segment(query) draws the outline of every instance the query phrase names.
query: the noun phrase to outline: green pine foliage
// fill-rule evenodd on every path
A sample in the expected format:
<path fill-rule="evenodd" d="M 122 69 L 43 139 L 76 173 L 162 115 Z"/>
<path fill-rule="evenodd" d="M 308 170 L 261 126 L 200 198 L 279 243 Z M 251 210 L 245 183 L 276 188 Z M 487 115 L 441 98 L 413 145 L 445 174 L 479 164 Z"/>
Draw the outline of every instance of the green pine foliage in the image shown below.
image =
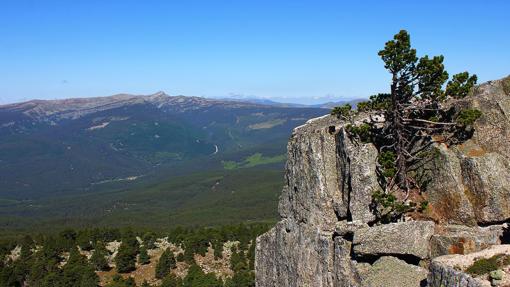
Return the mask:
<path fill-rule="evenodd" d="M 472 125 L 482 114 L 482 112 L 476 109 L 465 109 L 460 111 L 456 119 L 456 122 L 461 125 L 466 126 Z"/>
<path fill-rule="evenodd" d="M 228 279 L 225 283 L 225 287 L 255 287 L 255 275 L 253 271 L 249 271 L 243 270 L 244 271 L 236 272 L 232 278 Z"/>
<path fill-rule="evenodd" d="M 160 287 L 181 287 L 182 285 L 182 280 L 174 275 L 175 274 L 170 273 L 163 278 L 162 283 Z"/>
<path fill-rule="evenodd" d="M 105 286 L 106 287 L 136 287 L 136 285 L 135 280 L 131 277 L 124 279 L 119 275 L 115 275 L 110 283 Z"/>
<path fill-rule="evenodd" d="M 124 230 L 106 228 L 98 229 L 79 230 L 67 229 L 54 235 L 38 235 L 0 241 L 0 255 L 7 255 L 17 246 L 21 247 L 20 257 L 14 261 L 0 261 L 0 286 L 30 286 L 55 287 L 78 286 L 88 287 L 97 285 L 98 279 L 94 271 L 105 271 L 110 269 L 106 258 L 109 254 L 105 247 L 105 242 L 118 241 L 122 242 L 115 260 L 119 272 L 129 272 L 134 270 L 137 255 L 143 259 L 147 242 L 166 237 L 173 243 L 187 249 L 191 270 L 188 276 L 182 280 L 172 275 L 170 271 L 176 266 L 176 260 L 170 251 L 165 252 L 158 264 L 163 286 L 226 286 L 233 287 L 254 286 L 254 275 L 255 237 L 267 231 L 270 225 L 266 224 L 240 224 L 210 228 L 176 228 L 168 232 L 137 232 L 128 229 Z M 193 258 L 194 254 L 205 254 L 208 247 L 212 245 L 215 250 L 221 250 L 226 241 L 240 242 L 232 248 L 233 254 L 230 261 L 231 267 L 234 271 L 234 276 L 223 283 L 215 274 L 205 274 L 196 264 Z M 132 279 L 124 279 L 120 276 L 116 276 L 114 280 L 106 286 L 111 287 L 128 287 L 135 286 Z M 78 246 L 82 247 L 87 241 L 93 246 L 91 259 L 87 260 L 79 251 Z M 140 247 L 136 237 L 144 238 L 144 246 Z M 179 253 L 178 258 L 179 262 L 185 261 L 185 254 Z"/>
<path fill-rule="evenodd" d="M 391 101 L 390 94 L 384 93 L 380 93 L 375 95 L 370 96 L 370 99 L 367 101 L 359 102 L 357 105 L 357 111 L 362 112 L 374 111 L 375 110 L 381 111 L 389 109 L 391 106 Z"/>
<path fill-rule="evenodd" d="M 444 95 L 447 97 L 458 98 L 463 98 L 467 96 L 472 87 L 476 84 L 477 80 L 477 75 L 472 75 L 470 76 L 468 72 L 463 72 L 453 76 L 452 80 L 450 80 L 447 84 Z"/>
<path fill-rule="evenodd" d="M 342 106 L 334 107 L 331 112 L 331 115 L 333 115 L 341 119 L 347 119 L 349 116 L 352 110 L 352 106 L 349 104 L 345 104 Z"/>
<path fill-rule="evenodd" d="M 98 242 L 95 246 L 95 250 L 94 250 L 90 259 L 92 266 L 98 271 L 106 271 L 110 269 L 106 257 L 108 254 L 103 242 Z"/>
<path fill-rule="evenodd" d="M 67 264 L 63 267 L 62 272 L 62 282 L 61 286 L 70 286 L 91 287 L 95 287 L 99 284 L 99 279 L 95 272 L 93 267 L 87 260 L 85 256 L 81 255 L 77 249 L 73 248 L 71 251 Z"/>
<path fill-rule="evenodd" d="M 394 152 L 390 150 L 388 151 L 380 152 L 378 158 L 378 162 L 382 169 L 382 175 L 385 177 L 390 178 L 394 176 L 396 172 L 396 168 L 395 164 L 396 156 Z"/>
<path fill-rule="evenodd" d="M 135 235 L 132 231 L 127 231 L 122 238 L 122 243 L 115 258 L 116 268 L 119 273 L 126 273 L 135 270 L 136 262 L 137 255 L 139 251 L 139 245 Z"/>
<path fill-rule="evenodd" d="M 170 273 L 171 269 L 175 268 L 176 264 L 176 261 L 173 253 L 170 249 L 166 249 L 162 254 L 156 266 L 155 273 L 155 277 L 159 279 L 161 279 L 168 275 Z"/>
<path fill-rule="evenodd" d="M 147 248 L 144 246 L 143 245 L 140 249 L 140 252 L 138 256 L 138 260 L 139 264 L 144 265 L 149 264 L 150 262 L 150 256 L 148 255 Z"/>
<path fill-rule="evenodd" d="M 204 273 L 202 269 L 195 263 L 191 265 L 186 276 L 183 280 L 182 287 L 223 287 L 223 283 L 221 279 L 216 278 L 215 273 Z"/>

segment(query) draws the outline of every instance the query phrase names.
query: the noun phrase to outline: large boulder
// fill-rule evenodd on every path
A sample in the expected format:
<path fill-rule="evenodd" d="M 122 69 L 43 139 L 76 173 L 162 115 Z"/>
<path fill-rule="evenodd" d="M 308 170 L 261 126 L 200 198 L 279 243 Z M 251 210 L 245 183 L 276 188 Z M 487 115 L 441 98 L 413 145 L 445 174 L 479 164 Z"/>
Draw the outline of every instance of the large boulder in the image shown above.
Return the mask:
<path fill-rule="evenodd" d="M 425 286 L 428 270 L 421 267 L 409 264 L 404 261 L 394 257 L 384 256 L 377 260 L 368 270 L 363 280 L 363 286 L 378 287 L 418 287 Z"/>
<path fill-rule="evenodd" d="M 434 222 L 428 221 L 410 221 L 406 222 L 385 224 L 372 227 L 362 228 L 355 231 L 353 241 L 353 250 L 355 255 L 361 257 L 369 257 L 385 255 L 400 255 L 405 256 L 410 255 L 422 259 L 429 258 L 429 241 L 434 233 Z"/>

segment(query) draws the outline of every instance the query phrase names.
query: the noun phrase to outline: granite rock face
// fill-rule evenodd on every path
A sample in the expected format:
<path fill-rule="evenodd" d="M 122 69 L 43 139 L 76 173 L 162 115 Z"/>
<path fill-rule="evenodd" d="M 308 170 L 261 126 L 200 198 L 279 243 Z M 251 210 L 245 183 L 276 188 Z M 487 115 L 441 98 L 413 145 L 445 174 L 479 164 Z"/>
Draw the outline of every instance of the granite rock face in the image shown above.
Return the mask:
<path fill-rule="evenodd" d="M 347 136 L 345 132 L 341 132 L 338 136 L 338 146 L 340 167 L 343 173 L 341 178 L 342 182 L 342 194 L 348 194 L 349 203 L 348 208 L 352 222 L 368 223 L 372 221 L 376 218 L 371 211 L 369 206 L 372 200 L 372 195 L 375 190 L 380 189 L 377 179 L 376 168 L 378 152 L 373 144 L 369 144 L 354 142 Z"/>
<path fill-rule="evenodd" d="M 437 145 L 438 156 L 428 168 L 434 173 L 428 186 L 429 202 L 438 215 L 438 219 L 446 223 L 474 225 L 479 224 L 491 224 L 505 221 L 510 218 L 510 94 L 509 87 L 510 77 L 507 78 L 482 84 L 474 88 L 471 95 L 447 104 L 457 110 L 468 109 L 476 109 L 482 111 L 482 116 L 473 124 L 474 132 L 471 138 L 459 145 L 448 147 L 444 145 Z"/>
<path fill-rule="evenodd" d="M 332 232 L 322 232 L 318 229 L 307 226 L 300 225 L 290 220 L 283 220 L 268 232 L 257 239 L 256 253 L 257 259 L 255 263 L 257 282 L 257 286 L 333 286 L 333 258 L 335 250 L 332 240 Z"/>
<path fill-rule="evenodd" d="M 342 192 L 341 179 L 342 174 L 338 174 L 338 152 L 336 126 L 338 122 L 334 117 L 326 116 L 321 118 L 310 120 L 306 125 L 296 128 L 288 144 L 288 157 L 286 165 L 285 185 L 280 199 L 279 212 L 282 218 L 289 218 L 299 223 L 325 230 L 332 231 L 339 216 L 346 216 L 348 207 L 348 196 Z"/>
<path fill-rule="evenodd" d="M 350 255 L 351 249 L 350 242 L 335 237 L 335 229 L 336 223 L 351 216 L 362 223 L 375 219 L 369 210 L 372 192 L 371 186 L 376 187 L 375 168 L 377 152 L 371 144 L 357 145 L 347 137 L 342 122 L 330 116 L 310 120 L 306 125 L 296 128 L 288 144 L 288 160 L 286 166 L 286 182 L 280 199 L 279 210 L 282 220 L 268 232 L 257 239 L 256 258 L 256 286 L 359 286 L 359 280 L 355 271 L 355 262 L 351 262 Z M 356 179 L 352 180 L 351 170 L 356 170 Z M 364 120 L 361 114 L 359 120 Z M 355 211 L 351 213 L 351 206 Z"/>
<path fill-rule="evenodd" d="M 443 144 L 435 144 L 436 156 L 425 167 L 432 173 L 425 196 L 429 202 L 432 221 L 409 221 L 387 224 L 376 223 L 371 206 L 373 192 L 379 188 L 376 171 L 377 163 L 377 150 L 372 144 L 362 143 L 349 137 L 345 129 L 346 123 L 332 116 L 326 116 L 308 121 L 305 125 L 296 128 L 288 144 L 288 158 L 286 169 L 285 183 L 280 200 L 279 209 L 281 220 L 269 231 L 257 239 L 255 267 L 257 287 L 279 286 L 283 287 L 316 286 L 352 287 L 389 286 L 423 286 L 424 268 L 435 257 L 447 254 L 475 252 L 501 242 L 502 230 L 500 223 L 510 219 L 510 119 L 510 78 L 507 89 L 504 80 L 490 82 L 476 87 L 470 96 L 447 104 L 455 109 L 474 108 L 481 110 L 483 114 L 474 125 L 474 132 L 471 138 L 461 144 L 448 147 Z M 354 116 L 353 122 L 369 121 L 371 115 L 361 113 Z M 473 285 L 443 285 L 448 286 L 477 286 Z M 384 285 L 375 283 L 384 279 Z M 478 223 L 489 227 L 477 227 Z M 438 267 L 432 263 L 431 270 Z"/>

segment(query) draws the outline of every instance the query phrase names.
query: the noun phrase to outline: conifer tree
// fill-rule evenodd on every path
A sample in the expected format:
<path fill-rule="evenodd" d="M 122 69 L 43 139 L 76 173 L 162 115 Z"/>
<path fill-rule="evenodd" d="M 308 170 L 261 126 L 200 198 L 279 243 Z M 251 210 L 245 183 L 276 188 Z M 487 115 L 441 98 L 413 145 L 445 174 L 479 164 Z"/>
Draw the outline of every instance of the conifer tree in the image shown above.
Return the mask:
<path fill-rule="evenodd" d="M 138 259 L 139 264 L 143 265 L 151 263 L 150 262 L 150 256 L 148 255 L 147 248 L 144 246 L 143 245 L 140 249 L 140 251 Z"/>
<path fill-rule="evenodd" d="M 170 273 L 171 269 L 176 267 L 176 261 L 173 253 L 170 249 L 166 249 L 162 254 L 156 266 L 155 273 L 155 277 L 159 279 L 163 278 Z"/>

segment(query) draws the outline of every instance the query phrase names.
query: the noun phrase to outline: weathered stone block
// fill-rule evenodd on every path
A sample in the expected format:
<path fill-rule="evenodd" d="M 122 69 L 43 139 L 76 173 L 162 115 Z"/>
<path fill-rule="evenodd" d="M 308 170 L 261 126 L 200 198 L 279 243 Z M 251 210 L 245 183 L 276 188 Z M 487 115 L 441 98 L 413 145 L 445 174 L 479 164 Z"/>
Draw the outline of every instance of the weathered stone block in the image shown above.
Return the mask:
<path fill-rule="evenodd" d="M 424 259 L 429 257 L 429 241 L 434 232 L 434 223 L 430 221 L 408 221 L 408 222 L 385 224 L 377 226 L 359 229 L 354 232 L 353 245 L 353 249 L 356 256 L 362 256 L 399 255 L 411 255 L 419 258 Z"/>

